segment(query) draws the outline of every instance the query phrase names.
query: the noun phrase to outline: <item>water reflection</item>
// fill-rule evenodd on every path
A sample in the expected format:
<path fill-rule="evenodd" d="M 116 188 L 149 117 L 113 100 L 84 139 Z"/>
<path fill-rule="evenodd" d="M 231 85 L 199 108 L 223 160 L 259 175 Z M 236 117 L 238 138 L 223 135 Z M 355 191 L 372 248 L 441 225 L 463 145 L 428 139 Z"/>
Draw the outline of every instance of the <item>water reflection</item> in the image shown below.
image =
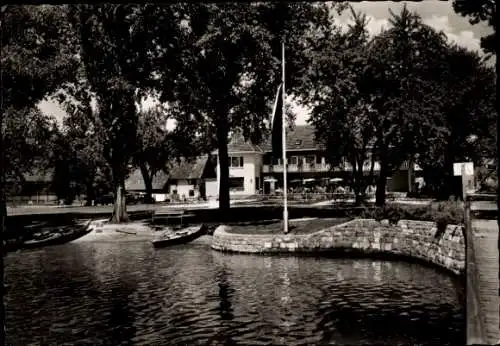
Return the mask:
<path fill-rule="evenodd" d="M 456 281 L 432 269 L 413 264 L 365 260 L 229 255 L 211 251 L 207 245 L 180 246 L 156 251 L 147 243 L 122 244 L 104 243 L 82 243 L 55 247 L 31 252 L 10 254 L 6 263 L 6 279 L 11 288 L 6 298 L 9 344 L 17 345 L 38 344 L 123 344 L 145 345 L 194 344 L 292 344 L 297 345 L 320 344 L 461 344 L 464 339 L 464 311 L 456 293 Z"/>
<path fill-rule="evenodd" d="M 219 308 L 219 312 L 221 320 L 231 320 L 234 318 L 232 306 L 231 301 L 231 297 L 234 291 L 230 286 L 227 273 L 224 267 L 222 267 L 218 276 L 219 295 L 220 301 Z"/>

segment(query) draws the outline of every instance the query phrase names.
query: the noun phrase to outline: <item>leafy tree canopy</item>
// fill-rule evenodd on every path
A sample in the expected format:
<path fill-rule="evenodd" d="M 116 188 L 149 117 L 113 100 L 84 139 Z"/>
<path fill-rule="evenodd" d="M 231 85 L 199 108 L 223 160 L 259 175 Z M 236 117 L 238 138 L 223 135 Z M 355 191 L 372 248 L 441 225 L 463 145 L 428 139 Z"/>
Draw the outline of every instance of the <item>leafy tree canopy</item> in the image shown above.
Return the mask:
<path fill-rule="evenodd" d="M 68 23 L 65 19 L 67 12 L 67 6 L 33 5 L 5 5 L 0 8 L 2 13 L 1 22 L 2 37 L 1 44 L 2 86 L 2 109 L 12 107 L 16 109 L 31 108 L 46 96 L 58 89 L 62 83 L 72 77 L 77 67 L 77 61 L 74 48 L 74 36 Z"/>
<path fill-rule="evenodd" d="M 486 53 L 496 54 L 498 48 L 496 43 L 497 39 L 497 21 L 498 19 L 496 9 L 496 0 L 454 0 L 453 5 L 454 11 L 465 17 L 468 17 L 471 24 L 476 24 L 480 22 L 487 22 L 488 25 L 494 29 L 494 33 L 481 38 L 481 46 Z"/>
<path fill-rule="evenodd" d="M 329 35 L 331 24 L 328 5 L 269 3 L 248 3 L 244 4 L 201 4 L 186 6 L 184 10 L 183 30 L 178 42 L 182 48 L 176 56 L 176 79 L 163 72 L 163 67 L 172 65 L 170 55 L 160 55 L 157 61 L 161 101 L 175 103 L 177 125 L 182 128 L 188 128 L 196 124 L 200 130 L 216 134 L 214 141 L 218 148 L 221 168 L 220 201 L 221 208 L 229 208 L 229 198 L 227 158 L 227 144 L 229 132 L 238 129 L 245 137 L 255 143 L 260 142 L 266 130 L 263 120 L 269 117 L 271 111 L 270 104 L 281 78 L 281 46 L 284 38 L 286 50 L 286 63 L 287 93 L 293 93 L 307 65 L 307 57 L 303 53 L 309 42 Z"/>

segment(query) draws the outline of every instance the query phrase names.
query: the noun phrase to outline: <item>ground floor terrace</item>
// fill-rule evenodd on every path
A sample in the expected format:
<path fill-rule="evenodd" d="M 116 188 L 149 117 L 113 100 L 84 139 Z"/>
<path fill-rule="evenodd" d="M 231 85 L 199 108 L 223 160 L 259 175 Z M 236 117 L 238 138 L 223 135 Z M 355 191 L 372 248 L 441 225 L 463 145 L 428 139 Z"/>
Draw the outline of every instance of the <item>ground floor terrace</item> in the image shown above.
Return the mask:
<path fill-rule="evenodd" d="M 290 192 L 316 192 L 321 193 L 350 192 L 349 180 L 351 179 L 351 172 L 287 172 L 287 187 Z M 411 192 L 415 184 L 415 177 L 409 170 L 399 170 L 387 179 L 387 192 L 403 192 L 401 193 Z M 263 173 L 262 184 L 259 189 L 262 194 L 272 194 L 282 191 L 284 178 L 282 172 L 276 172 L 272 173 Z M 375 180 L 368 188 L 366 192 L 369 194 L 374 192 L 375 186 Z"/>

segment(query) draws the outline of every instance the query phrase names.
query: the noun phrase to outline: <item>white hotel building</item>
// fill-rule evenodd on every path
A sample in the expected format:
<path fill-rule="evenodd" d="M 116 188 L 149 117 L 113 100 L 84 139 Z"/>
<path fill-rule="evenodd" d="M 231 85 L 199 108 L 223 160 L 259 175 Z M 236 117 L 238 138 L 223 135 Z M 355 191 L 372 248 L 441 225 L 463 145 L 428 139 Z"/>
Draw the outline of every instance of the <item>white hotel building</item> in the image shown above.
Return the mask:
<path fill-rule="evenodd" d="M 253 195 L 259 193 L 259 190 L 269 193 L 282 186 L 283 176 L 283 165 L 280 159 L 272 159 L 270 140 L 265 141 L 261 146 L 253 145 L 243 140 L 241 136 L 236 136 L 229 142 L 229 161 L 230 191 L 231 195 Z M 319 182 L 323 179 L 328 180 L 334 178 L 346 178 L 351 168 L 350 164 L 346 163 L 341 167 L 331 170 L 325 159 L 321 146 L 315 140 L 314 127 L 307 126 L 296 126 L 294 130 L 287 133 L 288 180 L 290 187 L 295 183 L 299 183 L 306 179 L 310 181 L 314 180 Z M 406 192 L 411 191 L 415 179 L 412 168 L 405 162 L 399 171 L 395 172 L 392 177 L 388 179 L 388 191 L 395 192 Z M 217 159 L 217 186 L 220 180 L 219 163 Z M 370 171 L 370 162 L 363 167 L 365 171 Z M 375 162 L 374 169 L 376 173 L 379 169 L 379 164 Z"/>

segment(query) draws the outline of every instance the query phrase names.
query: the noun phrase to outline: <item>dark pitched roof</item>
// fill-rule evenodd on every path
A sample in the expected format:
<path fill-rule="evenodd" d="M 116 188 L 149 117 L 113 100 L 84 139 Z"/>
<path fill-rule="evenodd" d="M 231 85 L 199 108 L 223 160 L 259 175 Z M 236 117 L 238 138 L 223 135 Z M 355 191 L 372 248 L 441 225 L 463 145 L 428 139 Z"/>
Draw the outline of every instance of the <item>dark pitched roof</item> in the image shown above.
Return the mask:
<path fill-rule="evenodd" d="M 321 150 L 322 146 L 316 141 L 315 136 L 315 130 L 313 126 L 307 125 L 296 125 L 293 131 L 287 130 L 287 135 L 286 139 L 288 151 L 299 150 L 305 150 L 309 149 L 314 150 Z M 271 141 L 271 137 L 270 137 L 264 139 L 260 147 L 262 151 L 267 152 L 272 152 Z"/>
<path fill-rule="evenodd" d="M 140 170 L 136 169 L 128 178 L 125 183 L 125 189 L 131 191 L 140 191 L 145 190 L 145 186 L 142 174 Z M 152 181 L 152 186 L 153 190 L 162 190 L 164 189 L 168 179 L 168 175 L 161 171 L 155 174 Z"/>
<path fill-rule="evenodd" d="M 315 130 L 313 126 L 307 125 L 296 125 L 293 131 L 287 130 L 286 143 L 287 151 L 312 149 L 313 150 L 319 150 L 323 147 L 316 141 L 315 136 Z M 271 139 L 269 136 L 264 142 L 262 146 L 265 151 L 268 152 L 272 151 L 271 143 Z"/>
<path fill-rule="evenodd" d="M 205 170 L 208 160 L 208 156 L 205 155 L 192 160 L 191 162 L 183 158 L 180 163 L 176 163 L 170 170 L 170 174 L 169 179 L 201 179 Z"/>
<path fill-rule="evenodd" d="M 228 150 L 230 153 L 239 152 L 262 152 L 262 150 L 259 145 L 254 145 L 249 142 L 244 140 L 244 137 L 240 134 L 239 133 L 235 133 L 231 138 L 231 139 L 228 144 Z"/>

